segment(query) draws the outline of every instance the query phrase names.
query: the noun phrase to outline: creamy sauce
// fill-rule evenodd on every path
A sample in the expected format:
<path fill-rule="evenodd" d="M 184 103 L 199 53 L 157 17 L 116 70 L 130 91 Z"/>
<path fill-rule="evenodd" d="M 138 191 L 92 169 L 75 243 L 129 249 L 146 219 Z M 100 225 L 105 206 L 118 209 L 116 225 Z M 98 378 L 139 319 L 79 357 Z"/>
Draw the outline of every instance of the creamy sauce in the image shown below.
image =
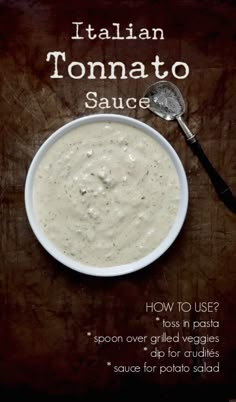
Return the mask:
<path fill-rule="evenodd" d="M 171 159 L 164 149 L 152 138 L 140 130 L 127 125 L 113 122 L 100 122 L 83 125 L 73 130 L 56 141 L 49 149 L 39 164 L 35 176 L 33 190 L 33 203 L 36 216 L 48 239 L 62 252 L 67 256 L 85 264 L 101 267 L 125 264 L 140 259 L 156 248 L 166 236 L 174 222 L 179 204 L 180 193 L 178 177 Z"/>

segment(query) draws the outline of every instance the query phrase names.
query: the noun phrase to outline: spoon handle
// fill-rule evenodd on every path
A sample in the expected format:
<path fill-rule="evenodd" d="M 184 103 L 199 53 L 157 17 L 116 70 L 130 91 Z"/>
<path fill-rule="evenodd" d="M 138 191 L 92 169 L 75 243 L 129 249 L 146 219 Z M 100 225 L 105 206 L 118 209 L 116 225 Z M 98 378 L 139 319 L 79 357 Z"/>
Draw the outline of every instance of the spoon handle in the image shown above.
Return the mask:
<path fill-rule="evenodd" d="M 197 140 L 195 142 L 189 143 L 190 146 L 194 153 L 199 159 L 202 165 L 205 169 L 219 197 L 224 203 L 232 212 L 236 213 L 236 200 L 231 191 L 229 187 L 219 174 L 212 165 L 211 163 L 205 154 L 201 146 Z"/>
<path fill-rule="evenodd" d="M 232 193 L 229 187 L 216 170 L 212 165 L 203 150 L 201 146 L 197 140 L 195 136 L 188 127 L 181 116 L 177 116 L 177 120 L 183 131 L 188 144 L 191 148 L 194 154 L 197 156 L 208 175 L 219 197 L 230 210 L 234 213 L 236 213 L 236 199 Z"/>

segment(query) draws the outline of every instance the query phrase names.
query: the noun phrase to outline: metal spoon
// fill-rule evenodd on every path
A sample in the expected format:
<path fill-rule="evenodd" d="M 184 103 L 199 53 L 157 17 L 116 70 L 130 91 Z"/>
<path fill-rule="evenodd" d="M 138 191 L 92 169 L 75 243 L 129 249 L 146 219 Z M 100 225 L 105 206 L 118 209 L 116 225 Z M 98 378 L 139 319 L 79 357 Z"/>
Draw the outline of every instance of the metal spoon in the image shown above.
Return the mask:
<path fill-rule="evenodd" d="M 234 213 L 236 213 L 236 200 L 228 186 L 215 169 L 210 162 L 204 152 L 196 137 L 187 126 L 182 117 L 185 111 L 185 105 L 184 100 L 179 90 L 175 85 L 168 81 L 160 81 L 150 86 L 143 95 L 150 100 L 150 104 L 149 109 L 158 116 L 166 120 L 177 120 L 182 129 L 188 144 L 194 153 L 199 159 L 202 165 L 206 171 L 219 197 L 230 210 Z"/>

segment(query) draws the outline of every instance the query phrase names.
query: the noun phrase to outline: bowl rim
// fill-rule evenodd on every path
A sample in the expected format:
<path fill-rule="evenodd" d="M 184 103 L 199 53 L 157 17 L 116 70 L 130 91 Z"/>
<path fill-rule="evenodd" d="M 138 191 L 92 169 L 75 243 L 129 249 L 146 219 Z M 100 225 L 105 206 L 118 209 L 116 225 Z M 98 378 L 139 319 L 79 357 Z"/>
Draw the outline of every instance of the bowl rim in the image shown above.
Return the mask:
<path fill-rule="evenodd" d="M 100 113 L 77 118 L 72 121 L 65 124 L 59 128 L 44 141 L 35 154 L 29 167 L 26 178 L 24 196 L 26 214 L 33 232 L 36 237 L 46 251 L 50 254 L 58 261 L 67 267 L 84 274 L 100 277 L 110 277 L 128 274 L 139 270 L 149 265 L 163 255 L 176 239 L 184 223 L 186 217 L 188 206 L 189 195 L 187 179 L 185 171 L 181 161 L 171 144 L 155 129 L 141 121 L 125 115 L 117 114 Z M 32 193 L 34 176 L 40 161 L 47 150 L 61 137 L 75 128 L 87 124 L 99 122 L 108 121 L 129 125 L 142 131 L 156 140 L 166 151 L 170 157 L 175 167 L 179 179 L 180 189 L 180 199 L 178 211 L 174 222 L 166 237 L 162 241 L 153 251 L 140 259 L 127 264 L 111 266 L 112 267 L 97 267 L 83 264 L 64 255 L 46 236 L 38 224 L 33 209 Z"/>

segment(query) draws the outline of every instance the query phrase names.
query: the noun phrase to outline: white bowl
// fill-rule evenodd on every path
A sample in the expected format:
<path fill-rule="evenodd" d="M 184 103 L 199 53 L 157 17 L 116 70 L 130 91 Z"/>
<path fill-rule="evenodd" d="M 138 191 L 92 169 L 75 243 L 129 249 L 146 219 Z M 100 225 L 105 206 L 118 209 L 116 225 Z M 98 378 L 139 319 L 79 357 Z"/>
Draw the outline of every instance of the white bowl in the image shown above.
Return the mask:
<path fill-rule="evenodd" d="M 188 186 L 185 172 L 181 162 L 176 152 L 165 138 L 154 129 L 138 120 L 126 116 L 113 114 L 98 114 L 85 117 L 79 118 L 61 127 L 44 142 L 33 159 L 28 172 L 25 185 L 25 205 L 28 218 L 32 229 L 35 235 L 41 244 L 53 257 L 66 266 L 84 274 L 106 277 L 116 276 L 130 273 L 138 270 L 150 264 L 157 259 L 169 248 L 176 238 L 180 231 L 184 222 L 188 205 Z M 32 198 L 32 193 L 34 177 L 36 171 L 39 163 L 44 155 L 54 142 L 75 128 L 85 124 L 98 122 L 107 120 L 130 125 L 140 130 L 153 138 L 163 147 L 170 157 L 175 167 L 179 179 L 180 189 L 180 200 L 179 207 L 176 218 L 169 232 L 162 242 L 150 253 L 144 257 L 138 260 L 128 264 L 103 268 L 85 265 L 66 256 L 56 248 L 52 242 L 48 240 L 46 236 L 39 226 L 34 212 Z"/>

